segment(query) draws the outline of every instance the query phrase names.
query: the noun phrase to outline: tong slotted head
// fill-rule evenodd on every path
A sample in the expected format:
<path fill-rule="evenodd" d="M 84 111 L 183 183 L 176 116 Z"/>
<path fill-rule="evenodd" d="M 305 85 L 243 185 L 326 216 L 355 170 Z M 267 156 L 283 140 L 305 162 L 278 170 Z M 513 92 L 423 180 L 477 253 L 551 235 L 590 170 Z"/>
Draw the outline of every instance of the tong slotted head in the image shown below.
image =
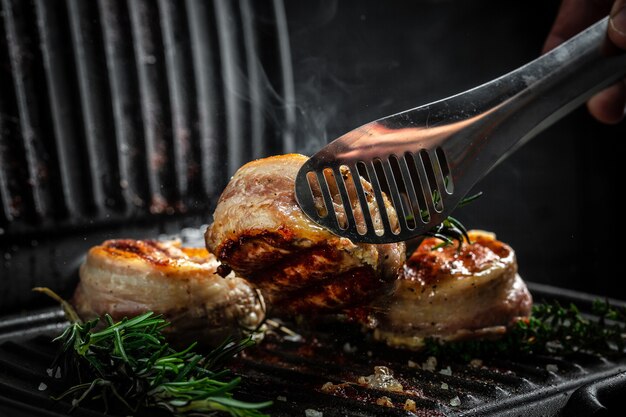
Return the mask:
<path fill-rule="evenodd" d="M 608 18 L 604 18 L 550 52 L 506 75 L 457 95 L 368 123 L 340 137 L 324 147 L 304 164 L 297 175 L 295 186 L 296 198 L 301 208 L 312 220 L 336 234 L 357 242 L 387 243 L 407 240 L 426 233 L 445 219 L 479 179 L 526 141 L 580 105 L 596 92 L 616 81 L 626 73 L 626 54 L 612 55 L 606 51 L 605 41 Z"/>

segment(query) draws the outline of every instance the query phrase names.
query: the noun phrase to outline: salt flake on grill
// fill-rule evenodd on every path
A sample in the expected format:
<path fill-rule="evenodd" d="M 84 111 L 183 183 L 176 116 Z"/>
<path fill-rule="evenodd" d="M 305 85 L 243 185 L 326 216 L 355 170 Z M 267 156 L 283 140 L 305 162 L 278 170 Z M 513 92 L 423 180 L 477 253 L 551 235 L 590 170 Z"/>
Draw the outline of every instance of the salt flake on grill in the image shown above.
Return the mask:
<path fill-rule="evenodd" d="M 405 400 L 404 409 L 406 411 L 412 412 L 416 412 L 417 410 L 415 401 L 410 399 Z"/>
<path fill-rule="evenodd" d="M 346 342 L 343 346 L 343 351 L 346 353 L 356 353 L 358 349 L 358 347 L 357 346 L 353 346 L 348 342 Z"/>
<path fill-rule="evenodd" d="M 558 369 L 559 371 L 558 365 L 554 364 L 547 364 L 546 366 L 546 370 L 550 372 L 558 372 Z"/>
<path fill-rule="evenodd" d="M 382 396 L 376 400 L 376 403 L 377 405 L 391 408 L 395 408 L 394 407 L 393 403 L 390 398 L 386 396 Z"/>
<path fill-rule="evenodd" d="M 408 360 L 407 364 L 409 368 L 420 368 L 420 365 L 417 363 L 411 360 Z"/>
<path fill-rule="evenodd" d="M 433 356 L 429 356 L 426 361 L 422 364 L 422 369 L 432 372 L 436 371 L 437 363 L 437 358 Z"/>
<path fill-rule="evenodd" d="M 452 375 L 452 371 L 450 367 L 451 366 L 449 366 L 445 368 L 440 370 L 439 373 L 444 375 L 448 375 L 448 376 Z"/>
<path fill-rule="evenodd" d="M 374 366 L 374 374 L 369 376 L 360 376 L 357 381 L 358 384 L 366 386 L 370 388 L 380 389 L 382 390 L 398 392 L 403 392 L 403 387 L 398 380 L 393 377 L 393 372 L 388 368 L 384 366 Z"/>
<path fill-rule="evenodd" d="M 477 368 L 483 366 L 483 360 L 479 359 L 472 359 L 469 364 L 472 367 Z"/>

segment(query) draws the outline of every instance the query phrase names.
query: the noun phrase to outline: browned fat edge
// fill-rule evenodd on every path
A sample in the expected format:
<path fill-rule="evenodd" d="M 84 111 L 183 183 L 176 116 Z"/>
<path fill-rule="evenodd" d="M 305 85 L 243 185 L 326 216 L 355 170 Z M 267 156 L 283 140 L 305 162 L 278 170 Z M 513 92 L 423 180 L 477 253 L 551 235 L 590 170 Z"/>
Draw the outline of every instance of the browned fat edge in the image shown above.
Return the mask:
<path fill-rule="evenodd" d="M 158 246 L 158 242 L 150 240 L 139 241 L 129 239 L 108 240 L 100 247 L 105 251 L 112 256 L 124 258 L 130 258 L 132 254 L 142 259 L 148 263 L 158 266 L 166 266 L 170 264 L 169 259 L 158 258 L 154 256 L 155 252 L 163 253 L 169 257 L 168 253 L 159 247 Z"/>
<path fill-rule="evenodd" d="M 399 278 L 409 280 L 420 280 L 427 285 L 436 284 L 439 280 L 442 274 L 451 273 L 448 269 L 449 259 L 454 259 L 462 263 L 464 267 L 473 272 L 479 270 L 480 263 L 509 256 L 512 250 L 508 245 L 494 239 L 488 239 L 481 237 L 476 237 L 472 244 L 463 243 L 460 250 L 455 244 L 442 248 L 443 254 L 431 250 L 442 242 L 436 238 L 426 238 L 417 250 L 411 256 L 401 270 Z"/>
<path fill-rule="evenodd" d="M 246 276 L 248 280 L 267 290 L 280 288 L 282 291 L 297 288 L 301 288 L 324 280 L 336 275 L 337 271 L 332 267 L 340 262 L 344 254 L 339 250 L 325 243 L 308 248 L 300 248 L 292 244 L 293 240 L 286 240 L 292 236 L 288 233 L 265 232 L 245 234 L 235 240 L 225 243 L 220 250 L 221 261 L 229 267 Z M 247 264 L 249 260 L 248 254 L 260 246 L 268 247 L 272 249 L 257 256 L 253 262 L 254 268 L 250 269 Z M 299 271 L 310 271 L 310 274 L 301 275 L 294 272 Z"/>
<path fill-rule="evenodd" d="M 276 265 L 275 263 L 254 273 L 254 278 L 256 282 L 261 283 L 268 281 L 281 286 L 286 287 L 293 285 L 295 279 L 302 286 L 309 284 L 299 275 L 285 273 L 284 270 L 299 267 L 306 271 L 312 271 L 311 276 L 318 276 L 312 283 L 321 281 L 337 275 L 337 270 L 329 268 L 328 273 L 316 274 L 313 272 L 319 272 L 313 259 L 327 259 L 329 266 L 341 261 L 341 254 L 335 249 L 327 245 L 319 245 L 290 254 L 287 256 L 283 255 L 283 261 Z M 371 266 L 366 268 L 373 272 Z"/>
<path fill-rule="evenodd" d="M 270 245 L 280 249 L 290 249 L 294 240 L 294 233 L 282 227 L 281 227 L 275 231 L 261 230 L 249 230 L 240 234 L 237 239 L 228 239 L 219 246 L 215 252 L 219 260 L 224 263 L 227 264 L 233 253 L 236 251 L 246 243 L 255 239 L 259 239 L 264 241 Z"/>

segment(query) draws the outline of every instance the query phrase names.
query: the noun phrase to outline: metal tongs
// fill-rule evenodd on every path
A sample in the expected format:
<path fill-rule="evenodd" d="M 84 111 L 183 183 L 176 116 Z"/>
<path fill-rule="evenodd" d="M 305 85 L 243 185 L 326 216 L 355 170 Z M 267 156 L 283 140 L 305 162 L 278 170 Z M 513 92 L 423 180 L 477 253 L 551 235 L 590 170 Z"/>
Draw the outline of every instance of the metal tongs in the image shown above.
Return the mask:
<path fill-rule="evenodd" d="M 405 241 L 423 234 L 443 221 L 477 182 L 498 163 L 527 141 L 587 100 L 590 96 L 614 82 L 626 73 L 626 54 L 607 56 L 604 50 L 608 16 L 543 56 L 499 78 L 454 96 L 377 120 L 347 133 L 324 147 L 306 162 L 297 175 L 295 186 L 296 197 L 301 208 L 313 221 L 335 233 L 357 242 L 382 243 Z M 383 191 L 390 200 L 397 215 L 397 224 L 383 202 Z M 347 182 L 358 175 L 368 181 L 373 189 L 368 192 L 360 181 Z M 360 210 L 372 203 L 373 197 L 379 209 Z"/>

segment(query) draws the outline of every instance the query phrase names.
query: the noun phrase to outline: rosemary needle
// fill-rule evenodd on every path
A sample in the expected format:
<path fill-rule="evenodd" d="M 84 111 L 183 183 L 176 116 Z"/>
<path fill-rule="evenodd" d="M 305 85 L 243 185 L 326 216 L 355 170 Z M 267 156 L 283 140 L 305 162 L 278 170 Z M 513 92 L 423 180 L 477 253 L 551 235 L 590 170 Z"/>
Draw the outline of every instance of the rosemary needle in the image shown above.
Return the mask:
<path fill-rule="evenodd" d="M 151 312 L 139 316 L 115 322 L 108 314 L 103 317 L 107 327 L 99 331 L 95 330 L 99 319 L 84 322 L 76 321 L 70 324 L 56 340 L 61 343 L 61 350 L 52 368 L 60 366 L 64 375 L 73 375 L 81 382 L 65 391 L 59 398 L 71 398 L 74 408 L 86 400 L 102 400 L 106 412 L 111 403 L 116 402 L 134 412 L 143 407 L 156 407 L 168 410 L 175 415 L 214 415 L 219 411 L 235 417 L 256 417 L 267 416 L 259 410 L 268 406 L 272 402 L 250 403 L 233 399 L 233 393 L 241 379 L 230 377 L 228 370 L 222 366 L 223 362 L 255 342 L 250 338 L 237 342 L 228 340 L 207 355 L 194 353 L 195 343 L 181 351 L 174 350 L 165 340 L 162 331 L 168 324 L 162 317 Z"/>
<path fill-rule="evenodd" d="M 426 236 L 435 237 L 442 241 L 431 249 L 435 250 L 452 244 L 455 239 L 458 243 L 458 249 L 460 249 L 463 242 L 471 243 L 467 230 L 460 221 L 449 215 L 443 222 L 436 226 L 431 230 L 425 233 Z M 462 207 L 474 201 L 482 195 L 482 191 L 478 193 L 465 198 L 458 204 L 458 207 Z M 433 199 L 436 205 L 440 198 L 439 194 L 433 194 Z M 423 212 L 422 217 L 426 216 L 428 212 Z"/>
<path fill-rule="evenodd" d="M 582 353 L 612 357 L 624 355 L 626 346 L 626 309 L 613 306 L 608 302 L 597 300 L 592 305 L 592 314 L 597 315 L 597 321 L 584 318 L 575 304 L 563 306 L 556 301 L 533 305 L 531 318 L 518 321 L 503 338 L 495 340 L 472 340 L 442 343 L 436 339 L 430 338 L 426 340 L 425 353 L 429 355 L 439 355 L 468 361 L 474 358 L 497 356 L 517 356 L 529 354 L 548 354 L 567 355 Z"/>

